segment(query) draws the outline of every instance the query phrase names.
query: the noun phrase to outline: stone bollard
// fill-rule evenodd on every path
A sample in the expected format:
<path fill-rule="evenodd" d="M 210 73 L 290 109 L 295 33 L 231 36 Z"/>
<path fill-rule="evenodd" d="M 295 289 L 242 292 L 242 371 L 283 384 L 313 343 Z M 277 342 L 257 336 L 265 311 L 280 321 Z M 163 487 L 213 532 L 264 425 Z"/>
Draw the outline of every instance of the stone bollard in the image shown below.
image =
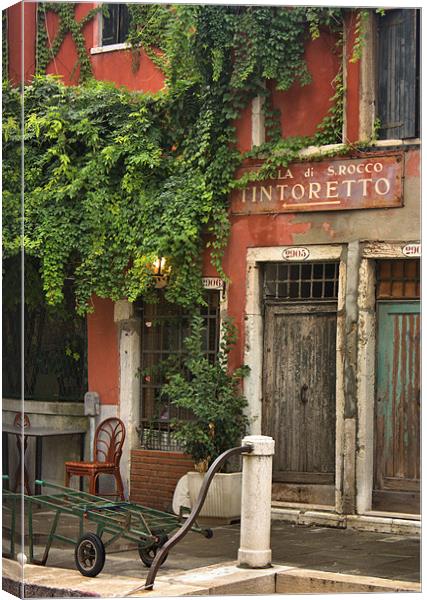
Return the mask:
<path fill-rule="evenodd" d="M 271 528 L 271 501 L 272 479 L 272 466 L 274 451 L 274 440 L 267 436 L 256 435 L 245 437 L 242 441 L 242 445 L 251 444 L 254 450 L 249 454 L 243 454 L 241 524 L 240 547 L 238 551 L 238 566 L 250 568 L 268 568 L 271 564 L 270 532 Z"/>

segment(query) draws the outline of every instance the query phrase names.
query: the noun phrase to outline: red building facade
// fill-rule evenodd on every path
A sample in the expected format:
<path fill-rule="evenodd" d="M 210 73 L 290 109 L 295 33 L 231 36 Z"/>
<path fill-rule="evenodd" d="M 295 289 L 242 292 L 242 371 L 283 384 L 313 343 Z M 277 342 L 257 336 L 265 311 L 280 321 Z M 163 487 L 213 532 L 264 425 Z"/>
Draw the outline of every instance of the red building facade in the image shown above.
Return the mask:
<path fill-rule="evenodd" d="M 273 91 L 273 104 L 281 109 L 282 136 L 312 135 L 331 107 L 335 77 L 343 65 L 345 92 L 342 140 L 346 145 L 365 140 L 364 148 L 339 155 L 341 145 L 307 148 L 299 161 L 278 172 L 277 177 L 234 192 L 230 199 L 231 233 L 222 265 L 231 282 L 223 287 L 206 251 L 203 275 L 211 288 L 210 321 L 215 329 L 225 311 L 234 319 L 240 335 L 229 366 L 250 365 L 250 374 L 243 383 L 248 401 L 251 433 L 271 435 L 276 441 L 273 486 L 273 513 L 282 519 L 301 520 L 342 526 L 398 517 L 416 528 L 419 501 L 419 327 L 420 185 L 420 143 L 416 102 L 399 115 L 399 127 L 394 125 L 390 98 L 397 98 L 404 71 L 392 72 L 391 63 L 409 62 L 398 53 L 400 35 L 412 39 L 415 72 L 417 68 L 417 10 L 388 10 L 383 17 L 371 10 L 360 60 L 352 61 L 356 20 L 354 11 L 348 11 L 343 58 L 336 50 L 336 40 L 330 32 L 306 43 L 306 60 L 313 81 L 304 88 L 295 84 L 286 92 Z M 95 313 L 88 315 L 88 389 L 100 393 L 102 418 L 117 413 L 125 422 L 128 432 L 122 472 L 132 500 L 164 509 L 170 508 L 175 483 L 191 466 L 191 461 L 169 442 L 168 431 L 160 422 L 157 436 L 144 437 L 155 390 L 134 374 L 152 361 L 150 349 L 160 342 L 150 328 L 153 319 L 164 317 L 143 304 L 94 298 Z M 139 71 L 133 72 L 131 52 L 123 42 L 103 44 L 103 17 L 98 15 L 85 26 L 83 33 L 94 76 L 136 90 L 157 92 L 165 85 L 160 71 L 143 52 Z M 9 75 L 17 83 L 20 79 L 21 50 L 20 23 L 24 12 L 24 79 L 30 82 L 35 70 L 36 4 L 28 3 L 8 9 Z M 238 147 L 244 152 L 265 140 L 265 128 L 259 99 L 255 99 L 237 121 Z M 66 84 L 77 84 L 76 49 L 69 34 L 46 72 L 63 76 Z M 57 16 L 47 11 L 48 38 L 53 39 L 58 26 Z M 80 20 L 95 4 L 77 4 L 76 18 Z M 378 140 L 370 142 L 379 113 L 382 117 Z M 248 161 L 242 170 L 256 169 L 258 164 Z M 413 77 L 414 99 L 417 95 L 416 71 Z"/>

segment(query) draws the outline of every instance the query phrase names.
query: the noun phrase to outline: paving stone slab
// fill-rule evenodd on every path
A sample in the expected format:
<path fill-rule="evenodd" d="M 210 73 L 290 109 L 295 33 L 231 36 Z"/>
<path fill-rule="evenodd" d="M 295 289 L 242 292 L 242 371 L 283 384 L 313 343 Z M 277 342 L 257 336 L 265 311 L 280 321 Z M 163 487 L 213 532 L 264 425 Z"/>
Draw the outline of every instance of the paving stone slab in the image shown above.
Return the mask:
<path fill-rule="evenodd" d="M 321 571 L 302 569 L 291 569 L 291 570 L 277 574 L 276 593 L 285 594 L 304 594 L 308 593 L 313 594 L 336 593 L 364 593 L 369 592 L 373 593 L 396 592 L 421 592 L 421 585 L 418 583 L 384 579 L 354 575 L 334 573 L 333 575 Z"/>
<path fill-rule="evenodd" d="M 275 588 L 276 574 L 290 567 L 274 567 L 263 569 L 249 569 L 239 568 L 235 562 L 228 562 L 192 570 L 172 579 L 173 582 L 200 584 L 204 587 L 209 588 L 209 595 L 237 595 L 258 594 L 262 595 L 275 593 Z"/>
<path fill-rule="evenodd" d="M 25 565 L 24 570 L 25 597 L 124 597 L 141 588 L 141 579 L 122 577 L 117 575 L 113 576 L 101 572 L 96 578 L 83 577 L 78 571 L 53 567 L 43 567 L 35 565 Z M 208 595 L 208 591 L 201 586 L 180 583 L 176 584 L 160 579 L 156 582 L 156 593 L 144 591 L 144 595 L 163 596 Z M 16 568 L 16 563 L 7 559 L 3 559 L 3 580 L 6 590 L 10 589 L 12 593 L 16 593 L 21 582 L 20 570 Z"/>

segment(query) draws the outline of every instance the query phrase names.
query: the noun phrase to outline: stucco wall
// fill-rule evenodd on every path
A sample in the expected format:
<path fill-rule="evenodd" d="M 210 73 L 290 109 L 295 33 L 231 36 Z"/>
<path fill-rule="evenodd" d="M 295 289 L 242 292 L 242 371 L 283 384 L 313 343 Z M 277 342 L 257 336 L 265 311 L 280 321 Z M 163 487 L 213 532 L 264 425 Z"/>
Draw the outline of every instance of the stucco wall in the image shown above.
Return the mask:
<path fill-rule="evenodd" d="M 119 404 L 119 364 L 118 335 L 116 325 L 114 321 L 114 304 L 111 300 L 94 297 L 92 303 L 95 311 L 87 316 L 88 330 L 88 380 L 89 390 L 99 393 L 101 405 Z"/>
<path fill-rule="evenodd" d="M 231 231 L 229 243 L 224 258 L 224 267 L 231 280 L 228 290 L 228 312 L 233 317 L 240 330 L 239 340 L 231 355 L 232 365 L 239 365 L 243 362 L 244 343 L 244 311 L 246 291 L 246 250 L 253 247 L 345 243 L 349 243 L 357 240 L 408 241 L 418 240 L 420 236 L 420 182 L 419 178 L 420 154 L 419 149 L 410 149 L 405 153 L 404 180 L 404 207 L 392 209 L 377 209 L 286 214 L 231 216 Z"/>

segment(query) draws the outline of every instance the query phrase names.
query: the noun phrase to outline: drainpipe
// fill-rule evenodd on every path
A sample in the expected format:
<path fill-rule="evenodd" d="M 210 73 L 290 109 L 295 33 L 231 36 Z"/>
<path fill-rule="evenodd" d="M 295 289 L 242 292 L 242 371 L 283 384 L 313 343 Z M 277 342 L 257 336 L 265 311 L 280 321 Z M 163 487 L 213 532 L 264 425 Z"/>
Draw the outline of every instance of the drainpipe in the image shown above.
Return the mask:
<path fill-rule="evenodd" d="M 243 454 L 242 483 L 242 497 L 240 547 L 238 551 L 238 566 L 244 568 L 266 568 L 271 566 L 271 546 L 270 542 L 271 524 L 271 501 L 272 479 L 272 466 L 275 442 L 270 436 L 253 435 L 245 437 L 242 441 L 243 446 L 252 445 L 252 453 Z"/>

